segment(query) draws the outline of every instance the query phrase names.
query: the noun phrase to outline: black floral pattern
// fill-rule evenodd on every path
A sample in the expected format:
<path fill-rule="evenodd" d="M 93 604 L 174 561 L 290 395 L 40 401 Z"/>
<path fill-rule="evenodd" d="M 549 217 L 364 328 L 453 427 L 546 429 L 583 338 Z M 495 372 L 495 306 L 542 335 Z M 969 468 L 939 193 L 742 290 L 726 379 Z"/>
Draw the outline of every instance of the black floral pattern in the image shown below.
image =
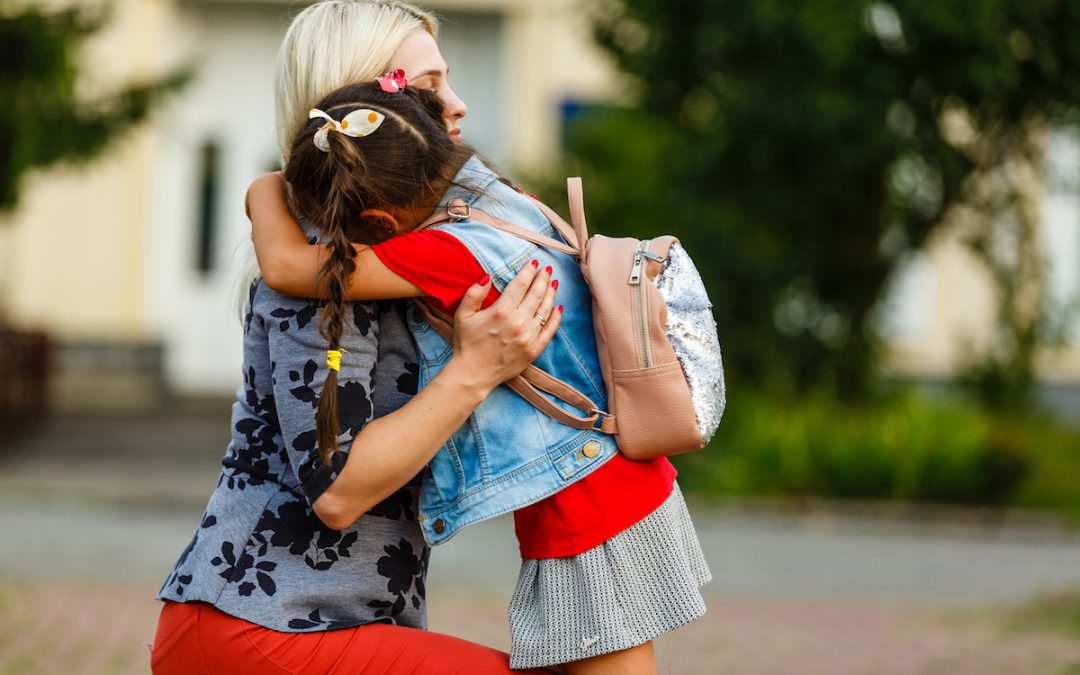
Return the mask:
<path fill-rule="evenodd" d="M 431 548 L 425 546 L 418 555 L 408 540 L 401 539 L 397 545 L 388 545 L 383 548 L 386 554 L 376 562 L 377 574 L 387 579 L 387 591 L 396 597 L 392 600 L 370 600 L 368 606 L 375 610 L 375 618 L 394 617 L 402 613 L 406 607 L 406 599 L 411 591 L 415 591 L 411 597 L 411 604 L 418 609 L 426 595 L 425 580 Z"/>
<path fill-rule="evenodd" d="M 338 403 L 339 427 L 342 433 L 357 434 L 371 416 L 372 410 L 369 392 L 361 381 L 347 380 L 338 385 Z M 310 404 L 313 410 L 318 408 L 319 396 L 312 385 L 319 366 L 314 360 L 308 360 L 301 371 L 289 371 L 289 381 L 300 384 L 290 389 L 290 393 L 297 399 Z"/>
<path fill-rule="evenodd" d="M 368 511 L 368 515 L 372 515 L 395 520 L 402 519 L 416 521 L 416 514 L 413 508 L 415 499 L 408 488 L 401 488 L 373 507 Z"/>
<path fill-rule="evenodd" d="M 250 367 L 244 371 L 244 400 L 247 409 L 253 412 L 254 416 L 239 417 L 234 424 L 234 440 L 222 464 L 235 471 L 220 476 L 219 483 L 231 489 L 245 490 L 248 485 L 261 485 L 267 480 L 276 480 L 277 476 L 271 466 L 275 459 L 278 466 L 287 461 L 287 453 L 277 443 L 278 423 L 273 392 L 259 396 L 254 367 Z M 245 442 L 238 442 L 241 437 Z"/>
<path fill-rule="evenodd" d="M 237 591 L 240 596 L 250 596 L 257 586 L 266 596 L 273 596 L 277 590 L 277 586 L 270 573 L 276 569 L 277 563 L 267 560 L 256 562 L 254 555 L 248 552 L 243 552 L 236 555 L 232 541 L 225 541 L 221 548 L 221 555 L 215 557 L 210 561 L 212 566 L 224 568 L 217 573 L 229 583 L 239 583 Z M 246 579 L 249 571 L 254 571 L 255 582 Z"/>
<path fill-rule="evenodd" d="M 264 396 L 259 396 L 255 369 L 250 365 L 244 373 L 244 390 L 245 402 L 249 408 L 269 425 L 278 426 L 277 412 L 274 395 L 272 390 Z"/>
<path fill-rule="evenodd" d="M 289 381 L 302 383 L 289 390 L 292 396 L 301 401 L 311 404 L 312 408 L 316 409 L 318 405 L 318 397 L 315 389 L 311 386 L 314 380 L 314 376 L 318 370 L 318 363 L 314 360 L 307 360 L 301 371 L 289 371 Z"/>
<path fill-rule="evenodd" d="M 298 310 L 286 308 L 277 308 L 270 312 L 270 316 L 280 319 L 279 326 L 280 331 L 285 332 L 290 329 L 290 322 L 295 320 L 297 329 L 304 329 L 318 313 L 318 305 L 313 303 Z"/>
<path fill-rule="evenodd" d="M 182 571 L 189 556 L 198 543 L 200 532 L 217 524 L 217 517 L 204 513 L 200 525 L 192 539 L 182 553 L 165 583 L 165 587 L 172 586 L 177 595 L 182 596 L 184 595 L 186 585 L 190 584 L 193 578 L 192 574 L 181 574 Z"/>
<path fill-rule="evenodd" d="M 320 609 L 317 608 L 309 614 L 306 619 L 291 619 L 288 623 L 289 628 L 300 630 L 309 630 L 315 628 L 322 630 L 332 630 L 340 628 L 345 628 L 354 625 L 354 622 L 346 621 L 323 620 L 320 615 Z"/>
<path fill-rule="evenodd" d="M 255 319 L 254 304 L 255 306 L 255 296 L 259 281 L 257 278 L 249 285 L 247 303 L 245 308 L 244 325 L 244 334 L 250 333 L 252 321 Z"/>
<path fill-rule="evenodd" d="M 280 631 L 318 631 L 380 621 L 421 628 L 424 622 L 423 595 L 428 551 L 416 522 L 418 482 L 414 481 L 389 496 L 343 532 L 324 527 L 309 505 L 334 479 L 348 456 L 338 452 L 327 468 L 315 450 L 314 421 L 325 368 L 325 342 L 319 333 L 317 304 L 283 298 L 261 283 L 254 285 L 245 317 L 243 384 L 239 392 L 218 486 L 199 527 L 157 596 L 163 600 L 211 602 L 227 613 Z M 399 408 L 409 398 L 396 384 L 408 389 L 416 374 L 403 365 L 416 360 L 414 345 L 402 321 L 392 313 L 403 303 L 362 303 L 349 306 L 345 328 L 346 355 L 338 385 L 341 430 L 355 437 L 377 408 L 382 415 Z"/>
<path fill-rule="evenodd" d="M 350 549 L 358 540 L 358 533 L 333 530 L 325 527 L 304 501 L 295 500 L 283 503 L 276 511 L 264 510 L 256 529 L 259 556 L 265 554 L 269 546 L 285 548 L 293 555 L 303 555 L 306 566 L 317 571 L 328 571 L 340 558 L 351 557 Z"/>
<path fill-rule="evenodd" d="M 372 404 L 369 392 L 362 382 L 347 380 L 337 385 L 339 434 L 355 437 L 370 418 L 372 413 Z M 289 371 L 289 381 L 298 384 L 290 389 L 290 394 L 298 400 L 309 404 L 313 410 L 317 410 L 320 398 L 312 385 L 319 366 L 314 360 L 308 360 L 301 370 Z M 301 453 L 313 453 L 317 444 L 317 429 L 310 428 L 296 436 L 291 443 L 294 450 Z M 310 469 L 316 469 L 316 463 L 309 460 Z M 305 482 L 309 476 L 300 475 L 301 482 Z M 343 459 L 340 454 L 334 457 Z M 340 471 L 339 465 L 334 471 Z"/>
<path fill-rule="evenodd" d="M 357 302 L 352 304 L 354 325 L 362 336 L 368 336 L 372 326 L 377 317 L 376 307 L 370 303 L 365 303 Z"/>
<path fill-rule="evenodd" d="M 397 378 L 396 383 L 398 392 L 410 395 L 414 395 L 418 392 L 419 386 L 419 366 L 417 363 L 405 362 L 404 367 L 406 372 L 403 373 Z"/>

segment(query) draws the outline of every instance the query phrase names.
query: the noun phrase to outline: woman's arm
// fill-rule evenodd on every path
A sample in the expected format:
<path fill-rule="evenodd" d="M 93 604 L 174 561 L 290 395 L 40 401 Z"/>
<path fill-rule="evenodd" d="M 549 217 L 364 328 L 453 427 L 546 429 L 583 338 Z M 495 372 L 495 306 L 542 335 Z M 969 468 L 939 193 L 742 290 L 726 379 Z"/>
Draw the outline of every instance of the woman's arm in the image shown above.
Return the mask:
<path fill-rule="evenodd" d="M 335 529 L 348 527 L 367 511 L 412 479 L 494 388 L 519 373 L 543 351 L 559 326 L 562 311 L 552 311 L 555 292 L 545 271 L 527 264 L 491 307 L 481 311 L 480 306 L 488 292 L 490 282 L 469 288 L 455 316 L 454 350 L 451 359 L 438 375 L 408 403 L 398 410 L 368 423 L 353 441 L 345 465 L 335 480 L 311 505 L 323 524 Z M 535 317 L 551 316 L 543 327 Z"/>
<path fill-rule="evenodd" d="M 315 282 L 328 254 L 325 246 L 309 244 L 300 226 L 289 211 L 285 196 L 285 183 L 280 173 L 269 173 L 257 178 L 248 189 L 245 207 L 252 224 L 252 237 L 259 266 L 266 284 L 281 294 L 294 297 L 327 297 L 326 285 Z M 425 296 L 418 287 L 388 269 L 373 252 L 369 246 L 356 245 L 356 268 L 348 280 L 344 295 L 347 300 L 370 300 Z"/>

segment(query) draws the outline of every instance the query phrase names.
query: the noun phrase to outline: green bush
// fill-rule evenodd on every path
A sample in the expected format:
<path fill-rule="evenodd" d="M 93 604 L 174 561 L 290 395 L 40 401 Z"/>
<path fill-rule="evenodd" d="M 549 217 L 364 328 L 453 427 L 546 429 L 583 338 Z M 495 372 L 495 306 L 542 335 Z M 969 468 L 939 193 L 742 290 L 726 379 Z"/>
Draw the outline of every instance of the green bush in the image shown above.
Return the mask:
<path fill-rule="evenodd" d="M 689 489 L 720 495 L 827 497 L 1054 507 L 1080 512 L 1080 431 L 1067 430 L 1038 419 L 1003 418 L 962 402 L 941 400 L 908 392 L 876 404 L 848 405 L 820 394 L 789 402 L 742 390 L 732 400 L 720 429 L 708 449 L 676 459 L 681 483 Z"/>
<path fill-rule="evenodd" d="M 1073 589 L 1044 593 L 1028 604 L 1010 615 L 1012 626 L 1018 629 L 1034 632 L 1041 632 L 1047 629 L 1054 630 L 1080 638 L 1080 589 Z"/>

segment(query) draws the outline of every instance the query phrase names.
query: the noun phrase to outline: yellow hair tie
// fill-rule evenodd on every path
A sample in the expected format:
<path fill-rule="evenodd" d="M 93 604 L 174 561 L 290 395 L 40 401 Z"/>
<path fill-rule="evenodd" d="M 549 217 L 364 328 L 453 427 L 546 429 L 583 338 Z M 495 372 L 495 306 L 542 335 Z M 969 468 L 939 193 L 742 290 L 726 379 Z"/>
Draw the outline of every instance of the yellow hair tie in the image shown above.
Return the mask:
<path fill-rule="evenodd" d="M 342 354 L 345 350 L 328 350 L 327 355 L 326 364 L 328 368 L 334 371 L 340 371 L 340 366 Z"/>

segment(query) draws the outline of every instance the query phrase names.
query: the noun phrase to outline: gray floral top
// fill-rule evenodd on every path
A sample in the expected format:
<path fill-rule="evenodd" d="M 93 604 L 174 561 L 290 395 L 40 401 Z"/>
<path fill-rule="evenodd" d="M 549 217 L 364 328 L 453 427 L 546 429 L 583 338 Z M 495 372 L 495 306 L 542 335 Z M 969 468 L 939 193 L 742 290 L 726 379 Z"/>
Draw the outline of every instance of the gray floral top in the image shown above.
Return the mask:
<path fill-rule="evenodd" d="M 405 327 L 402 302 L 351 303 L 342 342 L 346 350 L 339 375 L 340 452 L 333 468 L 323 464 L 316 447 L 315 412 L 326 373 L 326 342 L 318 332 L 318 301 L 282 297 L 259 280 L 252 285 L 244 325 L 244 383 L 232 408 L 232 439 L 223 458 L 221 474 L 195 534 L 156 597 L 165 601 L 204 601 L 229 614 L 277 631 L 317 631 L 380 622 L 426 628 L 425 581 L 429 555 L 416 521 L 419 479 L 414 479 L 343 531 L 328 529 L 314 514 L 309 505 L 336 479 L 352 440 L 369 420 L 396 410 L 417 392 L 417 369 L 414 346 Z"/>

